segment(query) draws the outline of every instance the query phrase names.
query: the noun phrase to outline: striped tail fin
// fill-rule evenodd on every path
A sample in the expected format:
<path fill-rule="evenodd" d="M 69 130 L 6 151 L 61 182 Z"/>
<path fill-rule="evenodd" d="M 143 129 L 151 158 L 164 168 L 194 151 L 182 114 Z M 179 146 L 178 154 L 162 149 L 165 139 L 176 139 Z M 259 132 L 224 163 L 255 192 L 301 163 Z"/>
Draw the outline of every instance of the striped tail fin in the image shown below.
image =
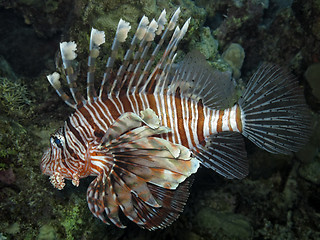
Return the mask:
<path fill-rule="evenodd" d="M 310 112 L 305 102 L 303 92 L 293 75 L 274 65 L 267 64 L 262 65 L 252 77 L 249 82 L 246 90 L 238 103 L 242 110 L 242 118 L 243 130 L 242 134 L 258 146 L 263 149 L 272 153 L 277 153 L 288 154 L 291 152 L 297 152 L 308 140 L 310 135 L 311 119 Z"/>

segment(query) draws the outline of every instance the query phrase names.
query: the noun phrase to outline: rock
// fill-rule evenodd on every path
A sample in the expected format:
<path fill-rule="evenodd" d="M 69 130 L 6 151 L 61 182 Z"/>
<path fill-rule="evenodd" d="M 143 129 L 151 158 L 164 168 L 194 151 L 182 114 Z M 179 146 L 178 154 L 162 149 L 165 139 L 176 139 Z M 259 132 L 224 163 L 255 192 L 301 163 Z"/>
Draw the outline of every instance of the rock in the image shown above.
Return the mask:
<path fill-rule="evenodd" d="M 311 182 L 315 184 L 320 184 L 320 159 L 318 158 L 317 157 L 314 161 L 304 165 L 299 169 L 299 173 L 301 177 L 302 177 L 306 180 Z"/>
<path fill-rule="evenodd" d="M 241 68 L 245 57 L 245 53 L 244 50 L 241 45 L 236 43 L 232 43 L 224 52 L 222 55 L 222 57 L 231 67 L 233 71 L 233 77 L 237 79 L 241 76 Z"/>
<path fill-rule="evenodd" d="M 10 169 L 4 170 L 0 170 L 0 182 L 4 183 L 6 185 L 10 185 L 14 183 L 16 179 L 15 175 L 11 167 Z"/>
<path fill-rule="evenodd" d="M 308 67 L 304 75 L 309 84 L 312 89 L 312 92 L 315 97 L 319 100 L 320 100 L 320 63 L 314 63 Z"/>
<path fill-rule="evenodd" d="M 320 31 L 319 33 L 320 27 L 320 17 L 317 17 L 313 22 L 312 26 L 311 30 L 312 28 L 312 32 L 317 39 L 319 40 L 320 38 Z"/>
<path fill-rule="evenodd" d="M 317 156 L 320 148 L 320 117 L 318 114 L 314 114 L 312 120 L 313 124 L 312 129 L 312 134 L 308 143 L 298 152 L 294 155 L 301 161 L 302 164 L 308 164 L 314 161 L 314 160 Z"/>
<path fill-rule="evenodd" d="M 178 239 L 191 240 L 202 240 L 203 238 L 195 233 L 187 230 L 182 233 L 182 237 Z"/>
<path fill-rule="evenodd" d="M 19 233 L 20 231 L 20 224 L 17 222 L 16 222 L 12 224 L 6 229 L 6 233 L 10 234 L 11 235 L 15 235 Z"/>
<path fill-rule="evenodd" d="M 44 225 L 40 228 L 38 238 L 36 239 L 41 240 L 53 240 L 57 239 L 56 234 L 56 232 L 54 228 L 48 224 Z"/>
<path fill-rule="evenodd" d="M 197 214 L 194 219 L 196 225 L 200 235 L 204 236 L 208 236 L 208 235 L 212 236 L 212 239 L 251 239 L 252 233 L 252 229 L 251 225 L 248 220 L 248 219 L 243 216 L 238 214 L 222 212 L 218 212 L 210 208 L 202 208 Z"/>
<path fill-rule="evenodd" d="M 1 232 L 0 234 L 0 240 L 7 240 L 7 236 L 6 238 Z"/>
<path fill-rule="evenodd" d="M 218 41 L 214 39 L 214 38 L 211 33 L 209 27 L 203 27 L 200 34 L 201 41 L 195 44 L 195 48 L 199 49 L 200 52 L 204 55 L 206 59 L 214 58 L 218 51 Z"/>
<path fill-rule="evenodd" d="M 296 154 L 296 157 L 300 160 L 301 164 L 301 165 L 298 172 L 302 178 L 315 184 L 320 184 L 320 153 L 319 155 L 320 149 L 320 116 L 316 113 L 313 118 L 314 125 L 311 138 L 310 139 L 308 144 Z"/>

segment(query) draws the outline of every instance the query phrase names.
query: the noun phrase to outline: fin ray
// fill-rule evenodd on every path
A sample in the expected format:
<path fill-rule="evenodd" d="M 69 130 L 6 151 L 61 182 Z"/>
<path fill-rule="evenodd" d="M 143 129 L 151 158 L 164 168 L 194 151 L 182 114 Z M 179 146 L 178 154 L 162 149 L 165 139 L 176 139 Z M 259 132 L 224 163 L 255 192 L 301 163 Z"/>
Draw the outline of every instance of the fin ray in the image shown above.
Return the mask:
<path fill-rule="evenodd" d="M 135 197 L 134 203 L 136 207 L 138 213 L 141 219 L 144 219 L 144 224 L 139 226 L 150 230 L 162 229 L 170 225 L 178 218 L 180 214 L 183 210 L 189 196 L 189 190 L 192 183 L 190 179 L 184 180 L 184 182 L 180 184 L 176 190 L 170 190 L 158 187 L 157 185 L 147 184 L 150 190 L 162 207 L 160 208 L 153 208 L 147 205 L 139 199 Z"/>
<path fill-rule="evenodd" d="M 248 162 L 243 138 L 240 133 L 232 132 L 222 132 L 214 135 L 209 136 L 206 140 L 205 147 L 203 144 L 199 144 L 192 149 L 193 154 L 201 161 L 202 165 L 215 171 L 221 175 L 227 178 L 231 179 L 236 178 L 241 179 L 248 175 Z"/>
<path fill-rule="evenodd" d="M 190 150 L 182 146 L 154 136 L 163 133 L 167 133 L 169 129 L 160 125 L 157 116 L 151 109 L 147 109 L 139 116 L 133 113 L 127 113 L 120 116 L 110 127 L 111 130 L 102 139 L 103 144 L 91 150 L 92 154 L 96 160 L 94 164 L 105 166 L 98 176 L 90 185 L 87 194 L 88 205 L 93 214 L 105 222 L 107 222 L 104 216 L 106 214 L 110 221 L 120 227 L 124 227 L 119 218 L 119 207 L 126 217 L 140 226 L 144 228 L 151 229 L 162 228 L 172 223 L 179 215 L 187 199 L 188 190 L 182 194 L 180 189 L 186 189 L 180 185 L 187 186 L 188 184 L 186 179 L 196 172 L 199 166 L 199 161 L 191 156 Z M 166 195 L 159 197 L 161 192 Z M 176 205 L 168 205 L 169 202 Z M 163 188 L 167 190 L 159 190 Z"/>
<path fill-rule="evenodd" d="M 234 90 L 234 86 L 230 72 L 226 72 L 214 71 L 209 65 L 202 54 L 196 50 L 195 50 L 187 54 L 187 55 L 176 71 L 173 79 L 169 87 L 169 91 L 174 94 L 179 88 L 181 96 L 190 98 L 197 101 L 201 100 L 204 105 L 211 108 L 223 109 L 231 106 L 232 102 L 231 101 Z"/>
<path fill-rule="evenodd" d="M 265 63 L 261 65 L 255 74 L 251 78 L 243 95 L 239 101 L 243 117 L 243 135 L 253 142 L 259 147 L 273 153 L 280 153 L 287 154 L 298 151 L 307 141 L 310 135 L 311 117 L 306 104 L 303 93 L 296 80 L 291 74 L 272 64 Z"/>

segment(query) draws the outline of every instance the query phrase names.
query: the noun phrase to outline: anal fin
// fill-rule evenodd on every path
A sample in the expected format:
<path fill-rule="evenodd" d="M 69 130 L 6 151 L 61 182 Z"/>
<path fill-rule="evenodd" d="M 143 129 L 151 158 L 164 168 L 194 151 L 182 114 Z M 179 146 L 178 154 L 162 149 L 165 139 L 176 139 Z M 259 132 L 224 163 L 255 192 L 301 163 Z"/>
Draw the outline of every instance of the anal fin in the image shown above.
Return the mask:
<path fill-rule="evenodd" d="M 150 230 L 162 229 L 170 225 L 178 218 L 180 214 L 183 210 L 189 196 L 189 190 L 193 181 L 189 178 L 182 183 L 174 190 L 165 189 L 152 184 L 147 184 L 152 194 L 162 206 L 161 208 L 154 208 L 148 205 L 135 196 L 134 199 L 134 204 L 138 214 L 142 220 L 144 218 L 144 223 L 140 227 Z"/>
<path fill-rule="evenodd" d="M 199 144 L 192 149 L 193 154 L 199 159 L 202 165 L 215 171 L 221 175 L 229 179 L 235 179 L 233 178 L 241 179 L 248 175 L 248 169 L 249 169 L 245 145 L 243 138 L 241 134 L 236 132 L 223 132 L 213 135 L 209 136 L 206 140 L 206 144 Z"/>

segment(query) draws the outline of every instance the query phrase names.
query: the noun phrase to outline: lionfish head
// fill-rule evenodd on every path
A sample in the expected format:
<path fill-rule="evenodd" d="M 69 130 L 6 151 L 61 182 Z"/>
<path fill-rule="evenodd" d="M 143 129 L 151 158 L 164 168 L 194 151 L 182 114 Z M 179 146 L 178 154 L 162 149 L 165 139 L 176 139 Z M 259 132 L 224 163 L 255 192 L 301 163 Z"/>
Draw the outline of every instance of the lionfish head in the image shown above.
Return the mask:
<path fill-rule="evenodd" d="M 79 177 L 74 172 L 68 163 L 71 160 L 66 157 L 66 140 L 64 134 L 64 127 L 60 127 L 55 133 L 50 136 L 50 146 L 45 152 L 42 157 L 40 167 L 43 174 L 50 176 L 50 180 L 54 187 L 60 190 L 65 186 L 64 179 L 71 179 L 73 184 L 77 186 L 79 183 Z"/>

